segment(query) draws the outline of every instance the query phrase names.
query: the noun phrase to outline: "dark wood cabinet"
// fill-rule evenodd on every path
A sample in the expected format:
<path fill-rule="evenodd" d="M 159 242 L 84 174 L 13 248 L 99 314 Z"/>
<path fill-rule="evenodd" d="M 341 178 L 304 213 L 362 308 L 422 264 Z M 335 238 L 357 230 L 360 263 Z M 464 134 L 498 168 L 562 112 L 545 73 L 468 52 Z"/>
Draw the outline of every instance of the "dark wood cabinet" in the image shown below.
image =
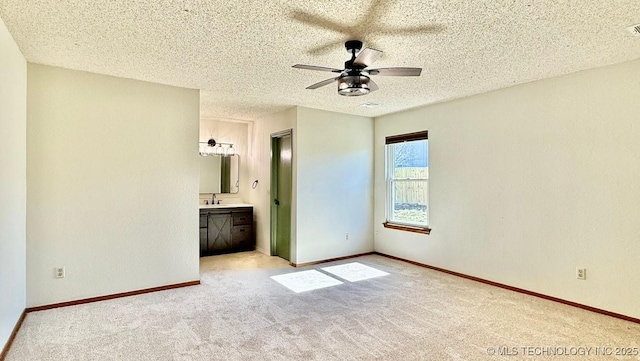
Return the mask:
<path fill-rule="evenodd" d="M 255 239 L 253 233 L 253 207 L 238 207 L 236 208 L 206 208 L 200 209 L 200 256 L 251 250 L 255 249 Z"/>

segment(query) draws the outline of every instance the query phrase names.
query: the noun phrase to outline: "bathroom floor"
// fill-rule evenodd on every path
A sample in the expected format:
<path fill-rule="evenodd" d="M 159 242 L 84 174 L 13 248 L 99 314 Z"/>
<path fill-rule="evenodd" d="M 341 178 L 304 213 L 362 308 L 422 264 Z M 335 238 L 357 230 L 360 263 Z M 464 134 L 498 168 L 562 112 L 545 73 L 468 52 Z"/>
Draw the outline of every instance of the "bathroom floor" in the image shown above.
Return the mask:
<path fill-rule="evenodd" d="M 200 258 L 200 273 L 211 271 L 222 270 L 260 269 L 283 268 L 293 268 L 288 261 L 276 256 L 269 256 L 257 251 L 251 251 L 247 252 L 241 252 L 219 255 Z"/>

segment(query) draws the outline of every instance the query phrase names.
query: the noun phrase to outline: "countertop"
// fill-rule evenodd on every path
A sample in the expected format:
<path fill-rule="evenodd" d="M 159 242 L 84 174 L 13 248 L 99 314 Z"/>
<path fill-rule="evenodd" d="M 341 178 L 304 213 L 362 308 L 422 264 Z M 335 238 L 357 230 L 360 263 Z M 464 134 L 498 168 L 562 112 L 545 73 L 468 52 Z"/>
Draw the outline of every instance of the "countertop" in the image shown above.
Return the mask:
<path fill-rule="evenodd" d="M 216 209 L 235 208 L 249 208 L 254 206 L 250 204 L 240 203 L 234 203 L 232 204 L 214 204 L 204 205 L 200 204 L 198 209 Z"/>

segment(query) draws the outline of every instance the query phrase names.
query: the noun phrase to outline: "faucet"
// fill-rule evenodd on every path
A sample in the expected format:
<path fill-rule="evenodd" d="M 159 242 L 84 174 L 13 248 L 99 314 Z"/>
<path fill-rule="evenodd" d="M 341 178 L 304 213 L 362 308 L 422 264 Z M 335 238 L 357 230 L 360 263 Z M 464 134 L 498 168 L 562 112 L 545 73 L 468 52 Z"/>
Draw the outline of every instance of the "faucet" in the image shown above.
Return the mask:
<path fill-rule="evenodd" d="M 215 204 L 215 193 L 212 193 L 212 198 L 211 203 L 212 205 Z"/>

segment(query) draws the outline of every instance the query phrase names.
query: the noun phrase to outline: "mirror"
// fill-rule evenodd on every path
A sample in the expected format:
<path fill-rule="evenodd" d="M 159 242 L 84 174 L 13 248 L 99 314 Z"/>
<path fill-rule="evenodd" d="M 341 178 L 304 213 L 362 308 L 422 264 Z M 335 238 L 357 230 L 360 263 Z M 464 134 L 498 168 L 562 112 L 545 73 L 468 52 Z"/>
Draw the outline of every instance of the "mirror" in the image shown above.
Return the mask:
<path fill-rule="evenodd" d="M 200 156 L 200 178 L 199 193 L 238 193 L 239 189 L 239 154 L 232 156 Z"/>

